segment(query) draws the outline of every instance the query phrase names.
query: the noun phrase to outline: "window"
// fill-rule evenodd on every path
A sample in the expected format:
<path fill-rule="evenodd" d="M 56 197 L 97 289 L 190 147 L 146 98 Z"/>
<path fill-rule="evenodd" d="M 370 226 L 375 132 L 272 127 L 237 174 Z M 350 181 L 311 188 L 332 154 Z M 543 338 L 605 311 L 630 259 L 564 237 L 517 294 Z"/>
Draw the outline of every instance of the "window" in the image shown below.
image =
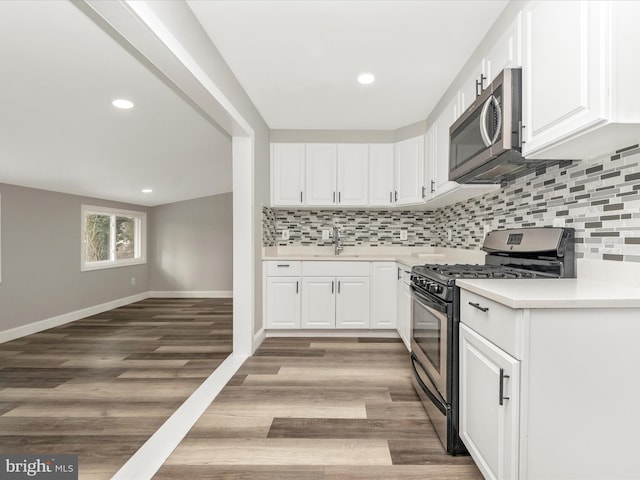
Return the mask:
<path fill-rule="evenodd" d="M 146 239 L 146 213 L 82 205 L 82 258 L 81 271 L 146 263 L 145 243 Z"/>

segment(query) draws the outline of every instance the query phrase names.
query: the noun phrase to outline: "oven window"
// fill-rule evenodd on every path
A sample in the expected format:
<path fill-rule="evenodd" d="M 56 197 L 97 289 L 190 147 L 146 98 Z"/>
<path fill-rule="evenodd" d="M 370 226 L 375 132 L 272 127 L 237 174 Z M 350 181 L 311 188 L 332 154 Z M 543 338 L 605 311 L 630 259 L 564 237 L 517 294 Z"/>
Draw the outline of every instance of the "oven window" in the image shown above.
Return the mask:
<path fill-rule="evenodd" d="M 441 372 L 441 343 L 442 321 L 447 319 L 436 312 L 428 309 L 418 301 L 414 299 L 413 312 L 413 337 L 429 360 L 433 367 L 439 372 Z"/>

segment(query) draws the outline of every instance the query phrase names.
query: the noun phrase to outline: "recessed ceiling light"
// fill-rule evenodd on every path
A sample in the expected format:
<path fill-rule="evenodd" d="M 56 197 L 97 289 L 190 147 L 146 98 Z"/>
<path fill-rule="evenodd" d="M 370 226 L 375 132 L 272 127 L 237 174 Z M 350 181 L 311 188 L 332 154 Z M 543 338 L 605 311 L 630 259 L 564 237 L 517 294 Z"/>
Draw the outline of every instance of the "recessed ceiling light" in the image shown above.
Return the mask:
<path fill-rule="evenodd" d="M 375 81 L 375 75 L 371 73 L 366 72 L 358 75 L 357 80 L 360 84 L 366 85 L 371 84 Z"/>
<path fill-rule="evenodd" d="M 142 193 L 151 193 L 154 191 L 150 188 L 146 188 L 142 190 Z"/>
<path fill-rule="evenodd" d="M 112 101 L 112 105 L 117 108 L 122 109 L 130 109 L 134 107 L 134 103 L 132 101 L 124 99 L 116 99 Z"/>

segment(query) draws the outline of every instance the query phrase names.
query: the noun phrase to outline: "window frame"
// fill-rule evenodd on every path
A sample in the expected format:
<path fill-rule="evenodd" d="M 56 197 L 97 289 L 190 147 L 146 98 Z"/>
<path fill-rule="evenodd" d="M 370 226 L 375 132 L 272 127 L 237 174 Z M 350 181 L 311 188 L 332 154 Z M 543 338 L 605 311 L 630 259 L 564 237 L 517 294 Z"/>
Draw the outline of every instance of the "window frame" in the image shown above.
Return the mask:
<path fill-rule="evenodd" d="M 147 235 L 146 234 L 146 212 L 136 211 L 82 204 L 81 209 L 81 271 L 91 271 L 135 265 L 143 264 L 147 263 L 146 250 Z M 96 215 L 103 215 L 111 217 L 110 252 L 110 260 L 89 262 L 85 261 L 86 247 L 85 235 L 87 215 L 91 214 Z M 115 217 L 133 217 L 136 221 L 135 249 L 139 256 L 129 259 L 117 259 L 115 255 L 115 243 L 116 239 L 115 230 Z"/>

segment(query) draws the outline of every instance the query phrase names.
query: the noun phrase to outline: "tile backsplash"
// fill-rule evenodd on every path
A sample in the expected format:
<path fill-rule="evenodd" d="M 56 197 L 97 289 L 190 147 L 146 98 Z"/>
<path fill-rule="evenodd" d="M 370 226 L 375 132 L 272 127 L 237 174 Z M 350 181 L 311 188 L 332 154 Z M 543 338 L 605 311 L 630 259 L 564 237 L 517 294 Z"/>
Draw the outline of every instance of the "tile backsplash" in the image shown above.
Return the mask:
<path fill-rule="evenodd" d="M 571 163 L 565 162 L 514 180 L 498 191 L 434 211 L 366 210 L 296 210 L 263 208 L 263 246 L 327 246 L 332 242 L 322 240 L 321 229 L 329 229 L 335 224 L 341 226 L 346 233 L 345 246 L 426 246 L 474 249 L 481 247 L 485 227 L 496 229 L 535 226 L 551 226 L 560 221 L 576 230 L 576 250 L 578 258 L 584 258 L 640 262 L 640 147 L 634 145 L 605 158 Z M 290 240 L 280 240 L 282 229 L 289 229 Z M 407 230 L 407 240 L 400 240 L 400 230 Z M 448 240 L 448 229 L 453 234 Z"/>

